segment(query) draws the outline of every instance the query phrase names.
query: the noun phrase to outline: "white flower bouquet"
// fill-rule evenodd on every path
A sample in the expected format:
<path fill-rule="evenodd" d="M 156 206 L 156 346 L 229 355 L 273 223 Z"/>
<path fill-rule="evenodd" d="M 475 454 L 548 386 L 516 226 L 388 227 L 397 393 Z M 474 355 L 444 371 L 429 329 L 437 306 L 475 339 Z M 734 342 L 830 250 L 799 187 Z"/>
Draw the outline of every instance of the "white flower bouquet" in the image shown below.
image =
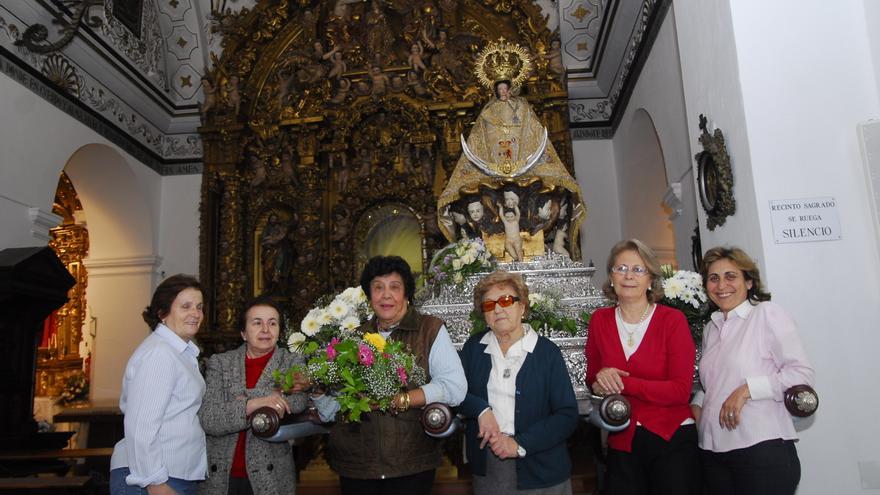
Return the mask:
<path fill-rule="evenodd" d="M 351 287 L 331 299 L 322 302 L 308 313 L 301 323 L 300 331 L 291 334 L 287 342 L 289 349 L 303 354 L 307 364 L 294 366 L 287 370 L 276 370 L 273 374 L 279 389 L 290 390 L 304 378 L 313 385 L 333 392 L 339 404 L 343 419 L 348 422 L 358 422 L 363 414 L 373 410 L 390 411 L 393 396 L 410 385 L 423 385 L 426 380 L 426 371 L 416 363 L 416 358 L 401 341 L 387 341 L 378 333 L 357 334 L 355 330 L 373 315 L 366 296 L 360 287 Z"/>
<path fill-rule="evenodd" d="M 466 276 L 483 271 L 488 271 L 494 269 L 495 265 L 482 239 L 463 239 L 455 243 L 450 244 L 438 251 L 433 258 L 425 276 L 425 281 L 435 287 L 439 287 L 452 283 L 458 285 L 462 284 Z"/>
<path fill-rule="evenodd" d="M 317 306 L 308 312 L 302 321 L 298 332 L 292 332 L 288 338 L 287 347 L 291 350 L 300 350 L 309 341 L 326 346 L 334 336 L 340 339 L 352 336 L 355 329 L 363 322 L 372 317 L 372 310 L 363 289 L 359 286 L 347 288 L 341 293 L 330 299 L 320 300 Z"/>
<path fill-rule="evenodd" d="M 704 289 L 701 274 L 685 270 L 674 270 L 671 265 L 662 265 L 661 270 L 663 278 L 662 283 L 665 297 L 659 303 L 681 310 L 685 314 L 695 341 L 698 345 L 701 340 L 702 329 L 708 319 L 708 299 Z"/>

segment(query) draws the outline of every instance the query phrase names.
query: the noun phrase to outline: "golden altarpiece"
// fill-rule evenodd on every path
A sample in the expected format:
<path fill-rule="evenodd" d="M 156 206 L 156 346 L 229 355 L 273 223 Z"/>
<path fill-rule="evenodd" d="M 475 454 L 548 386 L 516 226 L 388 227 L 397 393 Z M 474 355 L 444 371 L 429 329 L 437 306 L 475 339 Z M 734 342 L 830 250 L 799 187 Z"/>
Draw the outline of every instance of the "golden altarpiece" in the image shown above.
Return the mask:
<path fill-rule="evenodd" d="M 68 377 L 82 371 L 84 361 L 80 355 L 80 345 L 86 313 L 86 304 L 87 272 L 82 260 L 87 256 L 89 248 L 89 236 L 86 227 L 75 219 L 76 212 L 82 210 L 82 206 L 75 190 L 67 174 L 62 172 L 59 179 L 53 206 L 53 213 L 63 218 L 60 225 L 51 229 L 49 245 L 77 282 L 68 293 L 69 301 L 53 313 L 53 317 L 48 320 L 44 342 L 38 347 L 35 384 L 35 396 L 56 397 L 60 395 Z"/>
<path fill-rule="evenodd" d="M 447 243 L 437 223 L 437 200 L 462 153 L 461 134 L 466 135 L 491 92 L 479 85 L 473 66 L 476 55 L 487 43 L 504 38 L 528 49 L 536 66 L 521 90 L 547 129 L 549 138 L 564 164 L 572 164 L 565 89 L 551 43 L 557 34 L 549 31 L 540 8 L 530 1 L 496 0 L 276 0 L 258 2 L 252 9 L 216 11 L 214 29 L 222 35 L 223 52 L 202 82 L 205 98 L 202 105 L 204 165 L 201 199 L 200 277 L 209 293 L 208 327 L 199 340 L 209 354 L 241 343 L 233 321 L 244 300 L 258 294 L 270 294 L 286 307 L 293 322 L 298 321 L 319 296 L 353 285 L 378 230 L 402 217 L 417 226 L 419 265 L 413 271 L 422 272 L 431 253 Z"/>

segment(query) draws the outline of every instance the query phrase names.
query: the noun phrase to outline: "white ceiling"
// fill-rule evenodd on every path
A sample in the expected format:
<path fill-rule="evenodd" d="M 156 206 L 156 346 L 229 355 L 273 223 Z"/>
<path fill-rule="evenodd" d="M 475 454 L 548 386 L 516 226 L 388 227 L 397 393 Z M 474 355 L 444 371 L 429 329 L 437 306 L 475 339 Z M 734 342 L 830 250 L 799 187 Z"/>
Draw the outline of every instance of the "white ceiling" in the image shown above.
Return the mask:
<path fill-rule="evenodd" d="M 114 16 L 112 0 L 0 0 L 0 67 L 11 76 L 36 88 L 40 83 L 39 73 L 58 85 L 71 96 L 68 106 L 79 103 L 93 127 L 97 126 L 127 136 L 136 155 L 162 173 L 190 173 L 201 157 L 197 104 L 201 98 L 200 81 L 211 52 L 220 52 L 219 39 L 210 31 L 210 9 L 220 7 L 236 10 L 253 7 L 254 0 L 142 0 L 140 32 L 136 36 Z M 648 42 L 651 27 L 657 24 L 671 0 L 535 0 L 546 16 L 549 29 L 559 28 L 570 99 L 570 119 L 572 128 L 593 128 L 592 137 L 610 137 L 618 105 L 624 102 Z M 49 29 L 49 43 L 63 36 L 51 22 L 55 14 L 69 20 L 86 4 L 85 19 L 96 18 L 94 27 L 82 23 L 71 42 L 55 53 L 41 54 L 16 45 L 28 27 L 41 23 Z M 48 94 L 54 89 L 50 86 L 37 91 Z M 70 113 L 77 113 L 75 108 L 63 108 Z"/>

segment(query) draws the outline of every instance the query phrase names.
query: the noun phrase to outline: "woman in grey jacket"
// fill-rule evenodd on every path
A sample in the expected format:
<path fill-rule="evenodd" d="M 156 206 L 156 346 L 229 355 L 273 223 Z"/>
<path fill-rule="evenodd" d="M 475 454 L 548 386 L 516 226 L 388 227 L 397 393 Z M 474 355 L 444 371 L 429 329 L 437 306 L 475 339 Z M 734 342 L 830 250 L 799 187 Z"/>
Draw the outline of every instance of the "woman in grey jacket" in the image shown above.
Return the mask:
<path fill-rule="evenodd" d="M 278 337 L 283 328 L 282 316 L 270 299 L 257 299 L 246 306 L 238 319 L 244 344 L 237 349 L 213 356 L 208 360 L 206 379 L 207 389 L 199 416 L 207 437 L 208 477 L 199 490 L 200 494 L 221 495 L 247 495 L 294 494 L 296 486 L 294 464 L 290 445 L 286 442 L 271 443 L 254 436 L 248 428 L 248 416 L 261 407 L 273 407 L 281 416 L 302 411 L 305 407 L 306 399 L 303 393 L 283 394 L 274 389 L 273 370 L 285 370 L 304 361 L 302 357 L 277 346 Z"/>

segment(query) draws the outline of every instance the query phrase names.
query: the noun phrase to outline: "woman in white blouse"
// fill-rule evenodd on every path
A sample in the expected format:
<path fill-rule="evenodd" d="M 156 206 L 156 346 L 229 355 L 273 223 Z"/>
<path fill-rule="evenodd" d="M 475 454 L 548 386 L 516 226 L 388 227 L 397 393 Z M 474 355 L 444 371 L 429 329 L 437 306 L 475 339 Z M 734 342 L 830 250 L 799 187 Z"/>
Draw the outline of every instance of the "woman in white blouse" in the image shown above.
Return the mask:
<path fill-rule="evenodd" d="M 807 359 L 794 322 L 778 305 L 769 302 L 770 294 L 763 290 L 759 271 L 753 260 L 740 248 L 716 247 L 704 254 L 702 272 L 706 292 L 716 309 L 704 331 L 702 356 L 699 367 L 701 383 L 705 392 L 695 394 L 692 407 L 697 422 L 704 478 L 710 494 L 753 495 L 777 495 L 794 494 L 800 478 L 800 465 L 794 443 L 797 437 L 791 418 L 783 403 L 783 392 L 793 385 L 814 383 L 814 371 Z"/>
<path fill-rule="evenodd" d="M 475 495 L 523 493 L 549 495 L 571 494 L 571 465 L 565 441 L 576 428 L 578 414 L 576 400 L 568 373 L 559 348 L 547 338 L 540 336 L 523 320 L 529 309 L 529 291 L 521 276 L 498 270 L 487 276 L 474 289 L 474 305 L 491 329 L 474 335 L 463 346 L 461 358 L 468 384 L 468 394 L 459 409 L 465 417 L 467 456 L 474 474 L 473 486 Z"/>
<path fill-rule="evenodd" d="M 156 495 L 172 494 L 195 495 L 198 481 L 205 479 L 207 464 L 205 435 L 197 416 L 205 389 L 205 382 L 199 370 L 197 359 L 200 350 L 192 341 L 204 317 L 202 288 L 194 277 L 177 274 L 163 281 L 154 292 L 151 302 L 142 315 L 152 332 L 137 348 L 126 365 L 119 406 L 124 416 L 124 438 L 116 444 L 111 458 L 110 491 L 113 495 L 145 494 Z"/>

